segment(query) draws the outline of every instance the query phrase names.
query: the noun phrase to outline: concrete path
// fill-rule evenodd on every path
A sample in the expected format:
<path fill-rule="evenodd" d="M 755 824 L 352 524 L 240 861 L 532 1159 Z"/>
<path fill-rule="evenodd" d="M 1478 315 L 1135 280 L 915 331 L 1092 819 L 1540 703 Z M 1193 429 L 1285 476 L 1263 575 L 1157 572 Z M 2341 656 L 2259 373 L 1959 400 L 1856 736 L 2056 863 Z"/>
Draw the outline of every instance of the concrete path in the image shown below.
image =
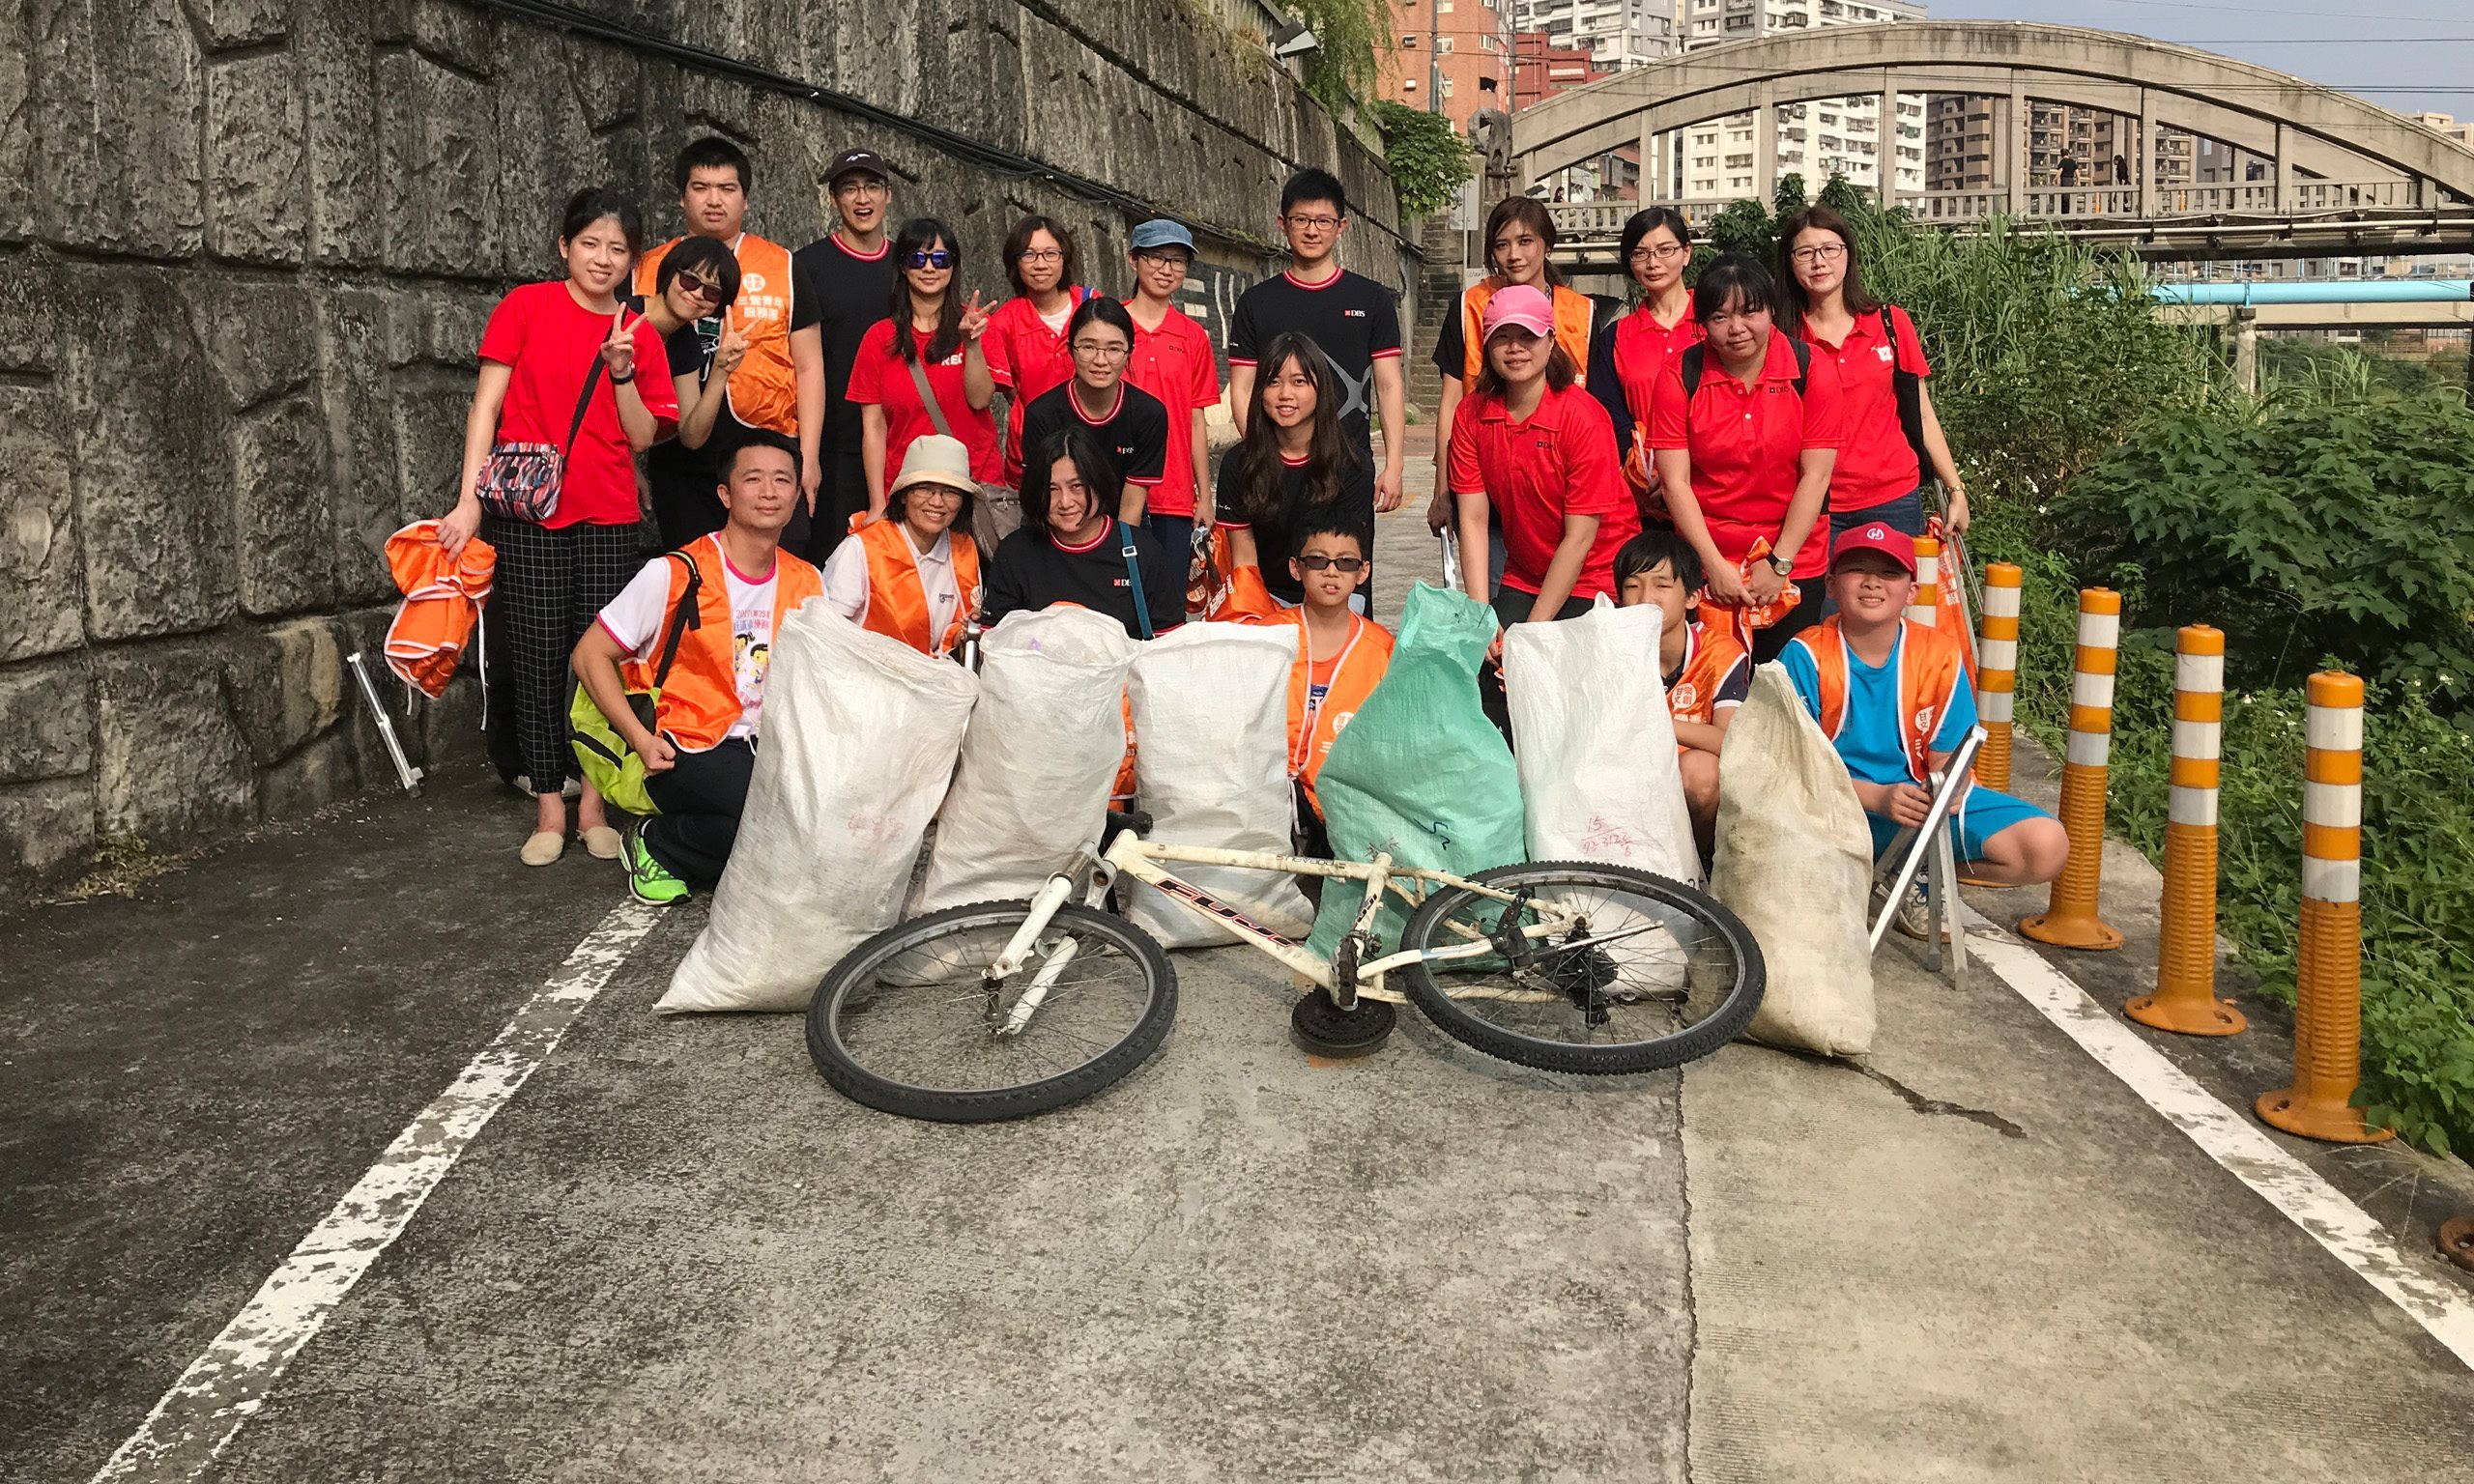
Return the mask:
<path fill-rule="evenodd" d="M 815 1075 L 791 1016 L 657 1021 L 647 1011 L 703 917 L 695 903 L 662 917 L 213 1460 L 194 1434 L 129 1477 L 236 1481 L 1277 1479 L 2031 1480 L 2474 1480 L 2474 1372 L 1986 972 L 1956 993 L 1895 943 L 1879 959 L 1880 1047 L 1861 1069 L 1739 1044 L 1681 1074 L 1600 1081 L 1521 1072 L 1462 1050 L 1405 1011 L 1392 1045 L 1365 1064 L 1314 1066 L 1286 1041 L 1287 985 L 1242 951 L 1179 956 L 1181 1013 L 1165 1050 L 1124 1084 L 1079 1107 L 1021 1124 L 961 1129 L 886 1118 L 840 1099 Z M 514 863 L 525 806 L 476 779 L 414 801 L 380 799 L 157 878 L 131 899 L 36 907 L 0 928 L 0 1479 L 89 1479 L 312 1227 L 616 904 L 616 870 L 577 855 L 543 872 Z M 1383 542 L 1395 573 L 1432 546 L 1393 517 Z M 2402 1246 L 2394 1260 L 2422 1283 L 2451 1270 Z M 2407 1161 L 2444 1190 L 2463 1168 Z"/>

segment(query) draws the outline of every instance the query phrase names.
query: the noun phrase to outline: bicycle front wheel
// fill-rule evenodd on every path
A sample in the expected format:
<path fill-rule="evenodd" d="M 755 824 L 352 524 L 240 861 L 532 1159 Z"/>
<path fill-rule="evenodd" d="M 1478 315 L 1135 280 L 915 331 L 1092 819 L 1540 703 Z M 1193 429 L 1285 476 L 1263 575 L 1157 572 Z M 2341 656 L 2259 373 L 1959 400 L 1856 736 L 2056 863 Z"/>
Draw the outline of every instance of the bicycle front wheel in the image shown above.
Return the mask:
<path fill-rule="evenodd" d="M 973 903 L 935 912 L 881 931 L 858 945 L 828 972 L 808 1011 L 807 1039 L 812 1057 L 829 1083 L 859 1103 L 903 1116 L 941 1122 L 988 1122 L 1027 1116 L 1083 1099 L 1131 1073 L 1164 1042 L 1174 1015 L 1175 976 L 1157 941 L 1121 919 L 1073 902 L 1060 906 L 1020 973 L 995 981 L 986 973 L 1028 916 L 1029 901 Z"/>
<path fill-rule="evenodd" d="M 1529 940 L 1517 960 L 1493 952 L 1472 958 L 1410 965 L 1400 971 L 1408 997 L 1444 1032 L 1478 1050 L 1515 1064 L 1552 1070 L 1593 1073 L 1639 1072 L 1672 1067 L 1708 1055 L 1741 1032 L 1758 1008 L 1766 980 L 1762 956 L 1749 930 L 1724 905 L 1694 888 L 1627 867 L 1553 861 L 1497 868 L 1469 878 L 1497 892 L 1529 895 L 1521 907 L 1464 887 L 1444 886 L 1428 897 L 1403 928 L 1402 949 L 1424 952 L 1503 938 L 1506 927 L 1534 927 L 1547 920 L 1539 908 L 1571 916 L 1570 926 L 1553 936 Z"/>

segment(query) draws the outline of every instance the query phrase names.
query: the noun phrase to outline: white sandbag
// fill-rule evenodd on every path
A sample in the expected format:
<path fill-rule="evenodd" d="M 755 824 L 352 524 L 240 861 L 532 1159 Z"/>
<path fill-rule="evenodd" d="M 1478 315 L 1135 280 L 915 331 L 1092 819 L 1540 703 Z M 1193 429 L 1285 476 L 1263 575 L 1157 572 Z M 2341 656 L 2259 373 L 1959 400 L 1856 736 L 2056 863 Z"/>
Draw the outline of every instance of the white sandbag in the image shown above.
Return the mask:
<path fill-rule="evenodd" d="M 1083 608 L 1060 607 L 1010 614 L 986 635 L 982 644 L 981 694 L 968 725 L 954 781 L 940 811 L 917 913 L 986 900 L 1031 897 L 1055 873 L 1072 866 L 1078 848 L 1099 837 L 1124 750 L 1124 691 L 1136 645 L 1116 619 Z"/>
<path fill-rule="evenodd" d="M 1871 1047 L 1876 1022 L 1867 915 L 1872 874 L 1872 834 L 1845 766 L 1798 696 L 1783 667 L 1774 662 L 1758 667 L 1746 700 L 1730 725 L 1723 758 L 1711 891 L 1744 922 L 1761 946 L 1767 968 L 1767 991 L 1747 1035 L 1762 1042 L 1837 1056 L 1862 1055 Z"/>
<path fill-rule="evenodd" d="M 1565 621 L 1513 624 L 1505 631 L 1503 668 L 1526 821 L 1528 855 L 1534 861 L 1581 860 L 1630 867 L 1697 886 L 1700 861 L 1683 788 L 1672 722 L 1663 692 L 1658 650 L 1663 614 L 1654 605 L 1620 609 L 1602 596 L 1588 614 Z"/>
<path fill-rule="evenodd" d="M 1287 776 L 1287 696 L 1299 631 L 1291 625 L 1262 627 L 1225 623 L 1190 623 L 1141 646 L 1133 664 L 1131 693 L 1136 730 L 1137 806 L 1155 818 L 1150 839 L 1158 842 L 1286 854 L 1291 847 L 1292 786 Z M 1283 936 L 1303 938 L 1310 926 L 1308 906 L 1293 878 L 1283 875 L 1171 863 L 1169 871 Z M 1157 889 L 1135 884 L 1129 908 L 1133 921 L 1169 948 L 1206 947 L 1236 941 L 1234 935 L 1161 897 Z"/>
<path fill-rule="evenodd" d="M 760 745 L 741 827 L 705 927 L 676 971 L 656 1012 L 803 1011 L 824 972 L 849 948 L 896 920 L 928 824 L 945 794 L 980 681 L 967 670 L 850 623 L 822 602 L 809 601 L 785 619 L 771 645 Z"/>

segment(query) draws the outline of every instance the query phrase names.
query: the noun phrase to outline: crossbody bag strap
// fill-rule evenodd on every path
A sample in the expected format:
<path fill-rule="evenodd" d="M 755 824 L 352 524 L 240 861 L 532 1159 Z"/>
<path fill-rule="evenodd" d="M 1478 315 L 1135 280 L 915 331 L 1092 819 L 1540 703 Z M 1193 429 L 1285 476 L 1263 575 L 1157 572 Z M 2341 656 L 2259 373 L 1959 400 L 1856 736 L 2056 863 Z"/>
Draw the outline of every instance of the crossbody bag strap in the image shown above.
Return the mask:
<path fill-rule="evenodd" d="M 936 433 L 948 437 L 955 436 L 928 379 L 923 358 L 915 356 L 906 358 L 913 385 L 919 394 Z"/>
<path fill-rule="evenodd" d="M 702 574 L 693 557 L 682 550 L 664 554 L 684 563 L 688 575 L 681 600 L 671 614 L 661 653 L 656 666 L 652 689 L 657 693 L 664 687 L 686 630 L 701 627 L 700 604 Z"/>
<path fill-rule="evenodd" d="M 587 416 L 592 396 L 604 368 L 604 364 L 597 352 L 579 396 L 565 442 L 561 449 L 562 458 L 569 453 Z"/>
<path fill-rule="evenodd" d="M 1138 561 L 1138 549 L 1135 540 L 1133 528 L 1120 520 L 1117 525 L 1121 534 L 1121 555 L 1126 563 L 1140 637 L 1147 641 L 1156 637 L 1148 607 Z"/>

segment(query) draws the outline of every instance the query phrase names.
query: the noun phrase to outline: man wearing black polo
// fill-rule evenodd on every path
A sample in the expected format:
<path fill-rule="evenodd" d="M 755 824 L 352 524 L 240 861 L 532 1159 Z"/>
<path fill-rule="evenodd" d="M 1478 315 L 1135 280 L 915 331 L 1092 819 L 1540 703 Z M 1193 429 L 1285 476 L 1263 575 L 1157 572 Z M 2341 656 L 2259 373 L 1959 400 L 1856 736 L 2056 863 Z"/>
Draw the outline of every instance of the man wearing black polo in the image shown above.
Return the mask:
<path fill-rule="evenodd" d="M 869 507 L 861 453 L 861 414 L 846 396 L 860 340 L 876 322 L 888 318 L 895 270 L 886 230 L 890 205 L 890 173 L 880 155 L 863 148 L 842 151 L 828 165 L 827 182 L 839 220 L 837 230 L 798 250 L 791 261 L 794 289 L 791 350 L 800 364 L 798 416 L 801 490 L 814 511 L 807 557 L 820 565 L 847 532 L 849 517 Z"/>

